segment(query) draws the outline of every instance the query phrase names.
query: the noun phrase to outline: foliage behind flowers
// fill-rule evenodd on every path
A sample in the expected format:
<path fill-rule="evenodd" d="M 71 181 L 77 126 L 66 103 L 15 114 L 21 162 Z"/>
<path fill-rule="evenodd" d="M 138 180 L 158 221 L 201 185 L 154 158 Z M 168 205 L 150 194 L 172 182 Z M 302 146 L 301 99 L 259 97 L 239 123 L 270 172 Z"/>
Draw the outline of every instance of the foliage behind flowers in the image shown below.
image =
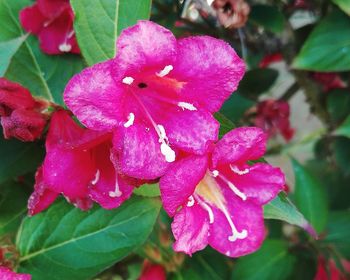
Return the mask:
<path fill-rule="evenodd" d="M 350 96 L 349 89 L 350 51 L 347 40 L 350 27 L 350 5 L 343 1 L 290 1 L 200 0 L 133 0 L 125 1 L 81 0 L 0 0 L 0 116 L 3 136 L 0 141 L 0 279 L 339 279 L 349 279 L 350 244 L 349 179 L 350 173 Z"/>

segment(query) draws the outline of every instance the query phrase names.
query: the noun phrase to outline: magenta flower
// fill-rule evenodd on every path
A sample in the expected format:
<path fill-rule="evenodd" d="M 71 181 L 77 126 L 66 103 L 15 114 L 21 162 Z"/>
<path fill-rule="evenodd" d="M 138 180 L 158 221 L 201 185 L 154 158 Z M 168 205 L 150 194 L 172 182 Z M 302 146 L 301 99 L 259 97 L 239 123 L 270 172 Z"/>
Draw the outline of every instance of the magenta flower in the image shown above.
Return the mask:
<path fill-rule="evenodd" d="M 266 136 L 260 128 L 237 128 L 226 134 L 213 148 L 212 152 L 205 155 L 192 155 L 185 157 L 174 163 L 160 180 L 161 196 L 164 208 L 170 216 L 175 216 L 172 225 L 172 229 L 175 239 L 174 250 L 191 254 L 206 247 L 208 244 L 219 252 L 231 257 L 237 257 L 251 253 L 259 248 L 265 235 L 262 206 L 270 201 L 282 190 L 285 183 L 284 176 L 280 169 L 265 163 L 248 164 L 248 161 L 256 160 L 263 156 L 266 148 Z"/>
<path fill-rule="evenodd" d="M 61 194 L 70 202 L 83 210 L 89 209 L 94 201 L 98 203 L 103 207 L 107 209 L 116 208 L 132 194 L 133 187 L 137 182 L 118 173 L 115 168 L 111 160 L 114 155 L 111 153 L 112 143 L 110 134 L 93 131 L 82 128 L 75 123 L 66 111 L 58 111 L 53 114 L 46 142 L 46 156 L 43 164 L 37 172 L 34 192 L 29 200 L 29 214 L 34 215 L 40 212 L 46 208 Z"/>
<path fill-rule="evenodd" d="M 14 272 L 8 268 L 6 267 L 0 266 L 0 279 L 3 280 L 31 280 L 31 276 L 28 274 L 19 274 Z"/>
<path fill-rule="evenodd" d="M 79 54 L 80 50 L 77 43 L 73 27 L 74 15 L 68 0 L 37 0 L 37 2 L 31 6 L 24 8 L 20 13 L 20 21 L 24 29 L 28 32 L 30 32 L 38 36 L 40 42 L 40 46 L 43 51 L 48 54 L 59 54 L 69 52 Z"/>
<path fill-rule="evenodd" d="M 32 96 L 29 90 L 17 83 L 15 83 L 4 78 L 0 78 L 0 112 L 1 124 L 3 128 L 3 132 L 5 139 L 16 138 L 22 141 L 33 141 L 41 137 L 43 131 L 46 125 L 46 115 L 41 112 L 46 109 L 47 105 L 45 101 L 41 100 L 35 100 Z"/>
<path fill-rule="evenodd" d="M 140 21 L 135 25 L 123 31 L 117 40 L 117 54 L 115 58 L 86 69 L 71 80 L 66 88 L 64 96 L 67 105 L 84 125 L 91 129 L 103 131 L 113 131 L 117 136 L 114 144 L 117 151 L 122 172 L 137 178 L 154 179 L 164 174 L 169 162 L 173 162 L 180 151 L 198 154 L 204 154 L 212 142 L 217 140 L 219 124 L 213 117 L 212 113 L 218 111 L 223 103 L 236 88 L 244 73 L 245 67 L 243 62 L 229 45 L 223 41 L 206 36 L 192 37 L 177 40 L 169 30 L 149 21 Z"/>
<path fill-rule="evenodd" d="M 141 274 L 138 280 L 166 280 L 166 272 L 163 266 L 159 264 L 154 264 L 147 260 L 146 259 L 143 263 Z"/>

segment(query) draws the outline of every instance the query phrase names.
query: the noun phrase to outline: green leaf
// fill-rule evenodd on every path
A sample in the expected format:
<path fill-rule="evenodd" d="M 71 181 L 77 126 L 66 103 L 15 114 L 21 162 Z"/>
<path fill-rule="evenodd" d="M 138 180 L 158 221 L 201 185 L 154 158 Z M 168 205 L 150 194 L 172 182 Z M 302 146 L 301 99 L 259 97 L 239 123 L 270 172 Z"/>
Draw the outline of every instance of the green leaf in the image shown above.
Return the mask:
<path fill-rule="evenodd" d="M 154 199 L 135 197 L 130 199 L 117 209 L 111 210 L 106 210 L 96 206 L 88 212 L 83 212 L 61 200 L 53 205 L 45 212 L 24 220 L 17 238 L 17 247 L 20 253 L 19 271 L 31 274 L 34 280 L 46 280 L 49 274 L 52 280 L 81 280 L 89 279 L 121 259 L 128 255 L 145 241 L 151 232 L 160 209 L 160 202 Z"/>
<path fill-rule="evenodd" d="M 6 140 L 1 136 L 0 137 L 0 184 L 10 179 L 36 170 L 39 164 L 42 162 L 44 154 L 44 150 L 39 143 L 27 143 L 21 142 L 17 140 Z M 0 136 L 2 132 L 0 129 Z"/>
<path fill-rule="evenodd" d="M 348 0 L 332 0 L 335 4 L 339 6 L 339 8 L 343 10 L 343 11 L 349 15 L 350 15 L 350 1 Z"/>
<path fill-rule="evenodd" d="M 109 59 L 113 58 L 116 54 L 116 40 L 121 31 L 125 28 L 135 24 L 139 19 L 148 19 L 150 15 L 151 0 L 118 0 L 114 1 L 106 0 L 70 0 L 75 14 L 75 22 L 74 24 L 78 41 L 83 55 L 89 65 Z"/>
<path fill-rule="evenodd" d="M 140 188 L 135 188 L 134 193 L 135 194 L 146 197 L 155 197 L 160 196 L 159 184 L 157 183 L 155 184 L 145 184 L 139 187 Z"/>
<path fill-rule="evenodd" d="M 246 73 L 239 85 L 238 92 L 243 96 L 255 100 L 259 97 L 259 95 L 265 92 L 273 85 L 276 80 L 278 76 L 278 71 L 273 69 L 254 69 L 247 72 Z"/>
<path fill-rule="evenodd" d="M 267 5 L 259 4 L 257 5 L 252 6 L 251 11 L 249 17 L 249 21 L 250 21 L 258 25 L 263 27 L 267 30 L 275 33 L 279 33 L 283 31 L 285 23 L 285 19 L 282 13 L 276 7 Z"/>
<path fill-rule="evenodd" d="M 235 128 L 235 125 L 227 118 L 222 113 L 218 112 L 214 114 L 215 118 L 220 124 L 219 138 L 221 138 L 228 132 Z"/>
<path fill-rule="evenodd" d="M 334 131 L 334 135 L 340 136 L 344 136 L 350 138 L 350 114 L 341 125 Z"/>
<path fill-rule="evenodd" d="M 350 95 L 348 90 L 344 89 L 337 89 L 330 91 L 327 95 L 327 109 L 333 121 L 338 122 L 344 120 L 350 113 Z"/>
<path fill-rule="evenodd" d="M 25 188 L 25 186 L 17 183 L 9 182 L 1 185 L 0 190 L 0 236 L 7 234 L 14 233 L 18 228 L 23 217 L 27 211 L 27 207 L 28 193 Z"/>
<path fill-rule="evenodd" d="M 313 228 L 305 218 L 299 211 L 295 206 L 287 197 L 284 193 L 280 193 L 276 198 L 266 205 L 264 207 L 264 219 L 271 219 L 280 220 L 288 223 L 294 225 L 301 227 L 315 237 L 315 233 Z"/>
<path fill-rule="evenodd" d="M 8 41 L 0 42 L 0 62 L 1 60 L 0 69 L 0 77 L 4 76 L 5 73 L 10 63 L 12 58 L 22 44 L 26 39 L 28 35 L 24 35 L 13 39 L 12 39 Z"/>
<path fill-rule="evenodd" d="M 349 259 L 350 257 L 350 238 L 349 240 L 350 232 L 350 212 L 349 210 L 343 211 L 331 212 L 329 222 L 326 229 L 327 234 L 322 242 L 324 242 L 332 246 L 335 246 L 339 251 L 342 254 Z"/>
<path fill-rule="evenodd" d="M 296 161 L 297 160 L 292 159 L 292 164 L 295 176 L 295 193 L 294 191 L 295 202 L 298 208 L 315 229 L 318 234 L 323 231 L 327 223 L 328 217 L 328 208 L 326 194 L 324 186 L 320 182 L 317 178 Z"/>
<path fill-rule="evenodd" d="M 271 239 L 265 241 L 261 248 L 257 252 L 239 259 L 234 267 L 231 280 L 237 279 L 242 280 L 280 280 L 287 279 L 290 274 L 291 274 L 296 258 L 288 252 L 288 246 L 287 242 L 280 240 L 275 240 Z"/>
<path fill-rule="evenodd" d="M 239 122 L 244 115 L 245 112 L 255 104 L 256 103 L 251 100 L 246 98 L 237 92 L 232 94 L 230 98 L 223 104 L 223 106 L 220 111 L 222 113 L 229 119 L 235 123 Z"/>
<path fill-rule="evenodd" d="M 332 144 L 332 148 L 334 152 L 335 159 L 337 163 L 337 164 L 347 177 L 350 173 L 350 139 L 347 137 L 336 137 L 333 143 Z"/>
<path fill-rule="evenodd" d="M 317 25 L 304 44 L 300 52 L 294 60 L 292 66 L 297 69 L 302 69 L 306 70 L 331 72 L 336 71 L 345 71 L 350 70 L 350 40 L 348 35 L 350 28 L 350 18 L 343 13 L 337 10 L 334 10 Z"/>

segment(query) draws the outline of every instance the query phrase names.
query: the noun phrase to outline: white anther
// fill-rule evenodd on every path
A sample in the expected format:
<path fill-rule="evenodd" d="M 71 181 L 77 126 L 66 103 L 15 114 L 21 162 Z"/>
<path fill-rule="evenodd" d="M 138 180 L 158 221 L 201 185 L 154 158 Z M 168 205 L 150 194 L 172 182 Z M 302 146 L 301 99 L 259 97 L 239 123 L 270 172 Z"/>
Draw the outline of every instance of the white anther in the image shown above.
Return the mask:
<path fill-rule="evenodd" d="M 194 205 L 195 201 L 193 197 L 194 196 L 190 196 L 188 199 L 187 207 L 192 207 Z"/>
<path fill-rule="evenodd" d="M 212 172 L 212 176 L 215 177 L 217 177 L 219 175 L 219 171 L 217 170 L 213 170 Z"/>
<path fill-rule="evenodd" d="M 175 151 L 170 148 L 170 146 L 163 141 L 161 144 L 161 153 L 165 156 L 165 160 L 168 162 L 174 162 L 176 158 L 176 156 Z"/>
<path fill-rule="evenodd" d="M 168 65 L 164 67 L 164 69 L 157 73 L 156 74 L 157 76 L 162 77 L 166 76 L 167 75 L 173 70 L 173 66 L 172 65 Z"/>
<path fill-rule="evenodd" d="M 158 124 L 157 126 L 159 130 L 160 136 L 159 142 L 162 142 L 164 140 L 168 140 L 165 129 L 163 125 Z"/>
<path fill-rule="evenodd" d="M 229 241 L 232 242 L 236 241 L 238 239 L 245 239 L 248 235 L 247 229 L 246 231 L 245 229 L 240 232 L 236 231 L 230 236 L 228 238 Z"/>
<path fill-rule="evenodd" d="M 69 44 L 65 43 L 59 45 L 59 50 L 62 52 L 70 52 L 72 48 L 73 47 Z"/>
<path fill-rule="evenodd" d="M 182 108 L 184 110 L 186 109 L 192 111 L 196 111 L 197 109 L 194 105 L 186 102 L 178 102 L 178 106 Z"/>
<path fill-rule="evenodd" d="M 249 173 L 249 169 L 247 168 L 243 169 L 245 170 L 240 170 L 238 167 L 234 165 L 230 165 L 230 169 L 235 173 L 239 175 L 244 175 Z"/>
<path fill-rule="evenodd" d="M 127 76 L 128 77 L 124 77 L 122 81 L 122 83 L 129 85 L 130 85 L 134 82 L 134 78 Z"/>
<path fill-rule="evenodd" d="M 100 170 L 97 170 L 95 176 L 94 180 L 92 181 L 91 182 L 92 185 L 96 185 L 99 180 L 100 176 Z"/>
<path fill-rule="evenodd" d="M 110 191 L 109 194 L 109 196 L 113 198 L 118 197 L 119 197 L 123 194 L 122 193 L 119 188 L 118 177 L 116 177 L 115 185 L 115 189 L 114 191 Z"/>
<path fill-rule="evenodd" d="M 124 127 L 128 128 L 129 127 L 133 125 L 135 119 L 135 115 L 133 113 L 129 113 L 128 117 L 128 121 L 124 123 Z"/>

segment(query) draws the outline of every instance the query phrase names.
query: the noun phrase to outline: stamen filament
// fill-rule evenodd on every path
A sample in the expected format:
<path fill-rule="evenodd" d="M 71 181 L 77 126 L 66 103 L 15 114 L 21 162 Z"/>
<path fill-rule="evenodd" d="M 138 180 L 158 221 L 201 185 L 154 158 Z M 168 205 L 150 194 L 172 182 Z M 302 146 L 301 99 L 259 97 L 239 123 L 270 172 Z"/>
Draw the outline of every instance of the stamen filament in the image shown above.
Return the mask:
<path fill-rule="evenodd" d="M 235 165 L 230 165 L 230 169 L 235 173 L 239 175 L 243 175 L 248 174 L 250 170 L 247 168 L 243 169 L 245 170 L 241 170 Z"/>
<path fill-rule="evenodd" d="M 202 208 L 208 212 L 209 218 L 209 222 L 210 224 L 214 223 L 214 214 L 210 206 L 206 203 L 197 195 L 195 195 L 195 197 L 197 201 Z"/>
<path fill-rule="evenodd" d="M 94 180 L 92 181 L 91 182 L 92 185 L 96 185 L 99 180 L 100 176 L 100 171 L 101 170 L 97 169 Z"/>
<path fill-rule="evenodd" d="M 218 177 L 225 182 L 234 193 L 244 201 L 247 199 L 247 196 L 242 192 L 231 182 L 223 175 L 222 174 L 218 174 Z"/>

